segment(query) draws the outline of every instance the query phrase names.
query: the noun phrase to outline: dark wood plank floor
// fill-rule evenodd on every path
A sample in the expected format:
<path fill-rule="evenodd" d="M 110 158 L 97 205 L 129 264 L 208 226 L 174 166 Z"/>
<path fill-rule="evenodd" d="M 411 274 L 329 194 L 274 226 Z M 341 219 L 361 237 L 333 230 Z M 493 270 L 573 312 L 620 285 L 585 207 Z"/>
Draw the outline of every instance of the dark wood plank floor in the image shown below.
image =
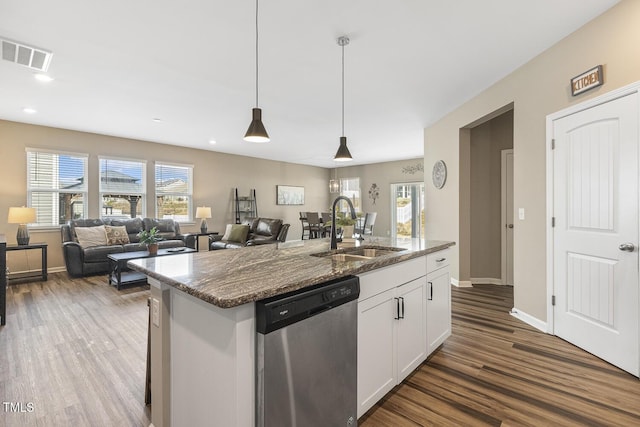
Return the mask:
<path fill-rule="evenodd" d="M 491 285 L 478 285 L 471 288 L 453 288 L 453 334 L 438 351 L 406 380 L 359 420 L 362 427 L 385 426 L 640 426 L 640 380 L 558 338 L 542 333 L 507 314 L 513 306 L 513 288 Z"/>
<path fill-rule="evenodd" d="M 640 381 L 560 339 L 539 332 L 509 315 L 512 304 L 512 288 L 485 285 L 467 289 L 453 289 L 453 335 L 434 356 L 360 420 L 360 426 L 469 426 L 482 425 L 527 426 L 602 425 L 631 426 L 640 425 Z M 105 276 L 71 280 L 65 273 L 50 274 L 50 281 L 11 285 L 8 290 L 8 324 L 0 329 L 0 401 L 23 404 L 23 412 L 8 412 L 0 406 L 0 426 L 149 426 L 149 413 L 144 404 L 148 288 L 138 287 L 118 291 L 106 285 Z M 32 413 L 26 405 L 32 402 Z"/>

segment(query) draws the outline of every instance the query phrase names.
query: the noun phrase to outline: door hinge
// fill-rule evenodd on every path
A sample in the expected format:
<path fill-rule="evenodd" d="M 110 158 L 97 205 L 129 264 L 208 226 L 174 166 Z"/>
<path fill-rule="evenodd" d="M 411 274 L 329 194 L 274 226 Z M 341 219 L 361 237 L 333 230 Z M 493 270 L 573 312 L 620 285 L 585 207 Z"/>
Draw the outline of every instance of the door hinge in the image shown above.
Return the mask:
<path fill-rule="evenodd" d="M 555 148 L 555 139 L 552 139 L 551 144 L 551 149 L 554 150 Z"/>
<path fill-rule="evenodd" d="M 553 307 L 554 305 L 555 307 L 556 302 L 556 298 L 555 295 L 552 295 L 551 302 Z"/>
<path fill-rule="evenodd" d="M 552 227 L 555 227 L 555 217 L 552 217 L 551 222 Z"/>

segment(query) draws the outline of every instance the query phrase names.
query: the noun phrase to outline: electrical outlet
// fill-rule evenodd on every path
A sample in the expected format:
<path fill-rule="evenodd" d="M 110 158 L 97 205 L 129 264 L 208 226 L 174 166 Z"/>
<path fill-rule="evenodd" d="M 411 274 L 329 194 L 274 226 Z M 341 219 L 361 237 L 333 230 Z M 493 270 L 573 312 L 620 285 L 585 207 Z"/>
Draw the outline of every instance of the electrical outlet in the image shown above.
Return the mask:
<path fill-rule="evenodd" d="M 152 322 L 154 326 L 159 327 L 160 325 L 160 309 L 159 300 L 153 297 L 152 302 Z"/>

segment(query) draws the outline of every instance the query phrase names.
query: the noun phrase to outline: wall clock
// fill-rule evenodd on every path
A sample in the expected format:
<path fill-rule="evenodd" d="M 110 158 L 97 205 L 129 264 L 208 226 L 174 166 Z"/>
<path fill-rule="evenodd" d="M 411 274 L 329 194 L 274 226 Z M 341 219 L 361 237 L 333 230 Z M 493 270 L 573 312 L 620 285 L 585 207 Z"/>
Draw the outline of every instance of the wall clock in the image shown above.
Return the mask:
<path fill-rule="evenodd" d="M 437 189 L 441 189 L 445 185 L 447 174 L 446 164 L 441 160 L 437 160 L 434 164 L 432 172 L 432 180 L 434 185 Z"/>

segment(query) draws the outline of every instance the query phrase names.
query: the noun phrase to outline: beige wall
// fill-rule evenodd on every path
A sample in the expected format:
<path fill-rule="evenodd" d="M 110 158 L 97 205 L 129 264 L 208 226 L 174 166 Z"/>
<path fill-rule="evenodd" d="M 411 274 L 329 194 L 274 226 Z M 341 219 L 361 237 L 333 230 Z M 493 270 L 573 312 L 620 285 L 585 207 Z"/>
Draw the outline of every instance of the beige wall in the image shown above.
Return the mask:
<path fill-rule="evenodd" d="M 5 121 L 0 121 L 0 162 L 2 173 L 0 181 L 0 215 L 4 215 L 4 220 L 0 220 L 0 234 L 6 234 L 8 243 L 15 243 L 17 225 L 5 223 L 9 206 L 19 206 L 27 204 L 26 191 L 26 147 L 51 149 L 89 154 L 89 218 L 99 217 L 98 188 L 98 156 L 111 156 L 147 160 L 148 183 L 153 183 L 153 161 L 160 161 L 190 164 L 194 166 L 194 206 L 212 206 L 212 218 L 208 220 L 209 230 L 223 232 L 225 224 L 234 222 L 235 215 L 232 194 L 236 186 L 242 194 L 248 194 L 250 188 L 256 188 L 259 216 L 281 218 L 292 225 L 287 239 L 299 239 L 301 232 L 298 210 L 324 210 L 329 204 L 328 184 L 329 174 L 328 169 L 226 154 L 128 139 Z M 49 268 L 64 267 L 59 229 L 49 229 L 45 231 L 31 230 L 31 242 L 47 242 L 49 246 Z M 296 185 L 305 187 L 305 206 L 276 206 L 276 185 Z M 8 265 L 13 272 L 39 266 L 39 253 L 34 252 L 27 257 L 26 251 L 9 253 Z M 152 194 L 148 185 L 147 216 L 155 216 L 155 209 Z M 199 219 L 192 224 L 182 225 L 182 231 L 195 231 L 199 229 Z"/>
<path fill-rule="evenodd" d="M 415 170 L 417 165 L 422 166 L 423 162 L 422 158 L 408 160 L 387 162 L 365 165 L 342 167 L 330 173 L 339 178 L 352 178 L 359 177 L 362 196 L 362 206 L 364 212 L 377 212 L 374 235 L 386 237 L 390 235 L 391 229 L 391 207 L 390 188 L 392 183 L 424 182 L 424 174 L 422 170 Z M 375 202 L 369 196 L 369 190 L 374 182 L 380 188 L 379 197 Z"/>
<path fill-rule="evenodd" d="M 463 240 L 468 237 L 460 234 L 460 190 L 465 191 L 459 179 L 460 163 L 460 130 L 480 118 L 513 102 L 514 106 L 514 208 L 525 208 L 525 220 L 515 222 L 514 239 L 514 255 L 515 307 L 521 311 L 546 322 L 546 223 L 545 118 L 551 113 L 636 81 L 640 80 L 640 56 L 637 52 L 640 39 L 640 1 L 624 0 L 617 5 L 443 118 L 425 130 L 425 167 L 428 171 L 435 160 L 443 159 L 449 167 L 450 177 L 445 187 L 440 192 L 427 185 L 427 237 L 433 239 Z M 569 79 L 598 64 L 604 64 L 605 85 L 577 97 L 570 96 Z M 462 268 L 458 261 L 459 246 L 453 246 L 452 276 L 459 279 Z"/>
<path fill-rule="evenodd" d="M 501 220 L 502 193 L 501 184 L 501 174 L 502 150 L 513 148 L 513 110 L 505 113 L 471 129 L 470 140 L 470 198 L 470 211 L 460 211 L 460 215 L 470 215 L 470 278 L 501 278 L 501 234 L 503 226 Z"/>

